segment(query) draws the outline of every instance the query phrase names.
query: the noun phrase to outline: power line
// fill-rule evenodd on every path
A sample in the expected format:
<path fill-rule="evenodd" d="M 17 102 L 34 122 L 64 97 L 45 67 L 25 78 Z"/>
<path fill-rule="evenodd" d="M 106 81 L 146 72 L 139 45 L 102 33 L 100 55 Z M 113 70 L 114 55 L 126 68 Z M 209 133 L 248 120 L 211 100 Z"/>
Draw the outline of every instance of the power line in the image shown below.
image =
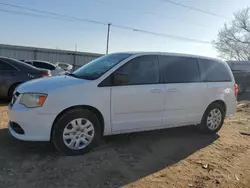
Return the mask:
<path fill-rule="evenodd" d="M 177 36 L 175 35 L 171 35 L 160 33 L 149 31 L 138 29 L 130 27 L 119 25 L 112 24 L 113 27 L 121 28 L 122 29 L 131 30 L 137 32 L 146 33 L 144 34 L 149 34 L 153 35 L 158 36 L 169 38 L 175 39 L 177 40 L 181 40 L 189 42 L 193 42 L 207 44 L 211 44 L 211 42 L 207 41 L 200 40 L 196 39 L 189 38 Z"/>
<path fill-rule="evenodd" d="M 86 22 L 94 24 L 104 25 L 106 26 L 110 24 L 112 26 L 117 28 L 129 30 L 142 33 L 169 38 L 175 39 L 177 40 L 181 40 L 189 42 L 201 43 L 206 44 L 210 44 L 210 42 L 208 41 L 206 41 L 195 39 L 184 37 L 177 36 L 175 35 L 171 35 L 160 33 L 144 30 L 127 26 L 114 24 L 106 23 L 94 20 L 85 19 L 85 18 L 74 17 L 72 16 L 55 13 L 41 10 L 16 5 L 5 3 L 0 2 L 0 4 L 7 6 L 9 6 L 25 10 L 34 11 L 32 12 L 37 12 L 48 15 L 53 16 L 53 18 L 72 19 L 79 21 Z M 30 16 L 35 16 L 32 14 L 24 12 L 19 12 L 11 10 L 7 10 L 1 9 L 0 11 L 17 14 L 24 14 Z M 44 15 L 34 15 L 36 16 L 42 16 Z"/>
<path fill-rule="evenodd" d="M 11 10 L 4 9 L 0 9 L 0 12 L 2 12 L 14 14 L 28 16 L 40 18 L 47 18 L 54 19 L 58 19 L 66 21 L 66 18 L 57 17 L 46 15 L 36 14 L 24 12 Z"/>
<path fill-rule="evenodd" d="M 169 20 L 176 22 L 183 22 L 181 23 L 189 24 L 201 27 L 207 27 L 207 28 L 211 26 L 209 26 L 204 24 L 192 22 L 193 21 L 188 21 L 180 19 L 176 19 L 165 15 L 156 13 L 149 11 L 144 11 L 137 9 L 126 6 L 127 7 L 121 6 L 123 7 L 119 6 L 113 6 L 117 9 L 118 8 L 122 10 L 133 10 L 137 12 L 142 14 L 154 16 L 160 18 L 161 18 Z M 100 0 L 95 0 L 96 2 L 101 3 L 105 5 L 106 5 L 106 1 Z"/>
<path fill-rule="evenodd" d="M 75 17 L 67 15 L 55 13 L 47 11 L 40 10 L 26 7 L 22 6 L 16 5 L 0 2 L 0 4 L 7 6 L 13 7 L 26 10 L 37 12 L 44 14 L 47 14 L 55 16 L 67 18 L 81 21 L 97 24 L 102 25 L 107 25 L 108 23 L 101 22 L 93 20 L 86 19 L 82 18 Z"/>
<path fill-rule="evenodd" d="M 174 5 L 183 7 L 189 9 L 204 13 L 210 15 L 218 17 L 225 19 L 230 19 L 225 16 L 214 13 L 204 10 L 193 7 L 186 5 L 176 2 L 175 2 L 171 0 L 162 0 L 168 3 L 174 4 Z"/>

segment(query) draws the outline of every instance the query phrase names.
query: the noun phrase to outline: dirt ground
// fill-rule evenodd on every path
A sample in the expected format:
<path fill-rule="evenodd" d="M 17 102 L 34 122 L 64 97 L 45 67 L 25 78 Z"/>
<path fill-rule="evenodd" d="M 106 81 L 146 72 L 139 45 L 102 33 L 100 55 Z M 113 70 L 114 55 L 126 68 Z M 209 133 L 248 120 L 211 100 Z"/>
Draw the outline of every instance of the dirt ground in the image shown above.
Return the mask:
<path fill-rule="evenodd" d="M 221 131 L 215 135 L 203 135 L 197 132 L 194 127 L 179 128 L 157 131 L 107 137 L 96 150 L 83 156 L 73 157 L 64 157 L 59 155 L 51 144 L 47 143 L 31 142 L 23 142 L 13 139 L 9 134 L 7 130 L 7 123 L 8 121 L 6 105 L 0 105 L 0 188 L 17 187 L 27 188 L 32 187 L 39 188 L 94 187 L 98 188 L 113 187 L 141 187 L 139 188 L 156 187 L 166 188 L 193 187 L 199 188 L 208 187 L 250 187 L 250 105 L 246 102 L 238 107 L 237 115 L 231 119 L 227 119 Z"/>

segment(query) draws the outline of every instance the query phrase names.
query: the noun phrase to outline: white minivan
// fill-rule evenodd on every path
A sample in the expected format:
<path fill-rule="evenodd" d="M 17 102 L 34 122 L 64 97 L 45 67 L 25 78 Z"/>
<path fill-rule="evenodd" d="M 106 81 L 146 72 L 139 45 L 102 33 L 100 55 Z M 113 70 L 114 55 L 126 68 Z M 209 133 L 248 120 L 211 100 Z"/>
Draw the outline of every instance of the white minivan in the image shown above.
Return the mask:
<path fill-rule="evenodd" d="M 29 141 L 52 141 L 58 150 L 67 155 L 76 155 L 85 153 L 95 146 L 102 136 L 142 131 L 161 129 L 191 125 L 196 125 L 203 133 L 216 133 L 222 127 L 225 117 L 235 114 L 237 101 L 236 100 L 238 89 L 229 66 L 225 62 L 215 59 L 191 55 L 164 53 L 113 53 L 94 60 L 69 75 L 33 80 L 20 85 L 15 91 L 9 107 L 9 132 L 18 139 Z"/>

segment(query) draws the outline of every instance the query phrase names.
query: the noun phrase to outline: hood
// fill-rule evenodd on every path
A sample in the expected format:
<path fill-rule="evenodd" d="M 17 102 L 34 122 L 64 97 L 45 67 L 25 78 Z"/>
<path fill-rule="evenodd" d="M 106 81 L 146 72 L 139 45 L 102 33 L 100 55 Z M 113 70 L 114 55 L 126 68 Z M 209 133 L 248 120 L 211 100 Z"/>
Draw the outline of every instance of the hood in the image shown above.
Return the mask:
<path fill-rule="evenodd" d="M 82 84 L 90 81 L 82 79 L 80 79 L 69 76 L 56 76 L 54 77 L 50 77 L 38 79 L 35 79 L 24 83 L 20 85 L 17 89 L 18 92 L 20 93 L 31 92 L 46 93 L 52 90 L 55 90 L 60 88 L 65 87 Z"/>

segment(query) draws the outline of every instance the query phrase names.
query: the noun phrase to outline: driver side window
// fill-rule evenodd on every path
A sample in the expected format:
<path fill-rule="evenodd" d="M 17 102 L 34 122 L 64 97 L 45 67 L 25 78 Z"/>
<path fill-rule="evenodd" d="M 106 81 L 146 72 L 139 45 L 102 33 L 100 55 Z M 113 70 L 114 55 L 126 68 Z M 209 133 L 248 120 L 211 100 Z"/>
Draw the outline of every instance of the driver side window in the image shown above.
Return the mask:
<path fill-rule="evenodd" d="M 117 70 L 112 74 L 113 86 L 132 85 L 140 85 L 151 84 L 155 84 L 159 83 L 159 66 L 157 56 L 151 55 L 147 55 L 143 56 L 137 57 L 129 62 L 128 62 Z"/>

